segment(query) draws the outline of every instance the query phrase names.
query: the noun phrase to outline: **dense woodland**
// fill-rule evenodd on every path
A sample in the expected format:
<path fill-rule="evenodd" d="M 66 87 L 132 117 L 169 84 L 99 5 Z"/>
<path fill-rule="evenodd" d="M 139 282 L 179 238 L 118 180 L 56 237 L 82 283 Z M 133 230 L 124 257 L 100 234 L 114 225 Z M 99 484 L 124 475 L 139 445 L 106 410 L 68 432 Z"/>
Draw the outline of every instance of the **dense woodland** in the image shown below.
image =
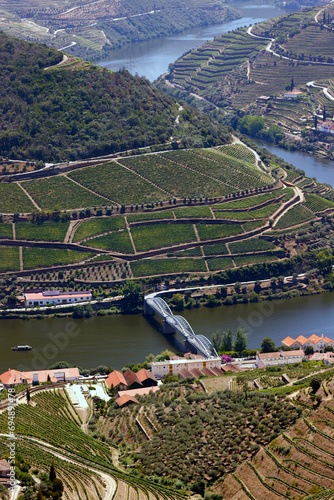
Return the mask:
<path fill-rule="evenodd" d="M 215 124 L 206 116 L 188 106 L 179 112 L 179 106 L 174 99 L 157 90 L 144 78 L 134 77 L 124 70 L 114 73 L 91 65 L 86 69 L 65 70 L 44 68 L 58 63 L 62 58 L 62 54 L 43 45 L 33 44 L 18 40 L 1 33 L 0 40 L 0 154 L 17 159 L 32 159 L 46 161 L 65 161 L 112 153 L 123 150 L 164 143 L 171 139 L 185 145 L 205 146 L 225 142 L 228 135 L 221 125 Z M 179 113 L 179 124 L 174 123 Z"/>

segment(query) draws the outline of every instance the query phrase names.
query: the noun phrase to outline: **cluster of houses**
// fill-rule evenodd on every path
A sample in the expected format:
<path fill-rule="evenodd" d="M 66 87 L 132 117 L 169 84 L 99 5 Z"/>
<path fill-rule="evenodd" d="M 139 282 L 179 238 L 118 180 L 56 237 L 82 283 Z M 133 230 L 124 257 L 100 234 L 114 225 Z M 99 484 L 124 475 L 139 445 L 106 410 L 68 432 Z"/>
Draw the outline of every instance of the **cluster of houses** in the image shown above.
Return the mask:
<path fill-rule="evenodd" d="M 116 403 L 119 407 L 122 407 L 132 403 L 139 403 L 135 396 L 141 395 L 145 395 L 156 392 L 159 389 L 157 380 L 151 371 L 149 371 L 144 368 L 135 373 L 130 369 L 129 369 L 123 373 L 116 370 L 110 373 L 105 382 L 109 389 L 115 389 Z"/>

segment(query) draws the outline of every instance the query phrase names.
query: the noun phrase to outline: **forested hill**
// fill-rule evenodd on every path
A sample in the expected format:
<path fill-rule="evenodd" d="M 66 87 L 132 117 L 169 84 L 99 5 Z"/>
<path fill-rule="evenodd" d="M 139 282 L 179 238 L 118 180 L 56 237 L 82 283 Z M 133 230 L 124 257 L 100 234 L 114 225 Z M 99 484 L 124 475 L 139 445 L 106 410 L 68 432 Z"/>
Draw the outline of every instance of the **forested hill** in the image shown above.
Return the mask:
<path fill-rule="evenodd" d="M 33 159 L 47 161 L 66 161 L 112 153 L 118 151 L 169 142 L 171 137 L 182 146 L 206 146 L 226 142 L 228 134 L 221 125 L 214 123 L 206 116 L 187 105 L 183 110 L 173 98 L 156 89 L 144 78 L 134 77 L 124 70 L 114 73 L 93 65 L 73 66 L 56 66 L 50 69 L 44 68 L 56 65 L 64 55 L 45 46 L 21 41 L 0 32 L 0 155 L 17 159 Z"/>

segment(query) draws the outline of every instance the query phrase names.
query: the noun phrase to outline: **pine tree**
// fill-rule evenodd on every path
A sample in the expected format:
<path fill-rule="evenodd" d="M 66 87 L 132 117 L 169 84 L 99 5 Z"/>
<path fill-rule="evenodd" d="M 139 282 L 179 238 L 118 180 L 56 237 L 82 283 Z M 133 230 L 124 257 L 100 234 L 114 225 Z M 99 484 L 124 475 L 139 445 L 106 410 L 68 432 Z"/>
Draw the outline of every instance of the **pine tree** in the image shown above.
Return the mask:
<path fill-rule="evenodd" d="M 26 393 L 27 402 L 29 405 L 30 399 L 30 391 L 28 386 Z"/>
<path fill-rule="evenodd" d="M 326 119 L 326 109 L 324 106 L 323 115 L 323 120 L 325 123 Z"/>
<path fill-rule="evenodd" d="M 54 481 L 56 478 L 56 472 L 55 467 L 54 460 L 52 460 L 51 468 L 50 469 L 49 478 L 51 482 L 55 482 Z"/>
<path fill-rule="evenodd" d="M 291 92 L 294 88 L 294 81 L 292 77 L 291 80 Z"/>
<path fill-rule="evenodd" d="M 318 117 L 319 116 L 315 115 L 314 120 L 314 128 L 317 129 L 317 125 Z"/>

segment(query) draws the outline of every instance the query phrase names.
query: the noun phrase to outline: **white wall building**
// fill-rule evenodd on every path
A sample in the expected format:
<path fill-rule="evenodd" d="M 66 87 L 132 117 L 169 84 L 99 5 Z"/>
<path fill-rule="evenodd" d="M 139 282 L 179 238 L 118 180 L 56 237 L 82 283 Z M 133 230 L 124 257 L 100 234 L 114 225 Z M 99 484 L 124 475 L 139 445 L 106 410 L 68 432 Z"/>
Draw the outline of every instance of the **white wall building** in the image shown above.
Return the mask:
<path fill-rule="evenodd" d="M 256 356 L 256 364 L 258 368 L 263 368 L 269 366 L 283 365 L 287 364 L 300 363 L 305 355 L 303 349 L 288 351 L 282 351 L 267 353 L 258 353 Z"/>
<path fill-rule="evenodd" d="M 152 372 L 155 377 L 162 378 L 169 374 L 174 375 L 178 375 L 181 370 L 185 369 L 190 371 L 194 369 L 200 370 L 204 368 L 210 369 L 215 368 L 221 369 L 221 357 L 211 357 L 213 358 L 193 359 L 186 359 L 184 358 L 168 360 L 157 362 L 152 362 Z"/>
<path fill-rule="evenodd" d="M 92 300 L 92 295 L 90 291 L 76 292 L 44 291 L 46 292 L 26 292 L 23 294 L 25 299 L 25 306 L 45 306 L 49 305 L 70 304 L 83 302 Z"/>

